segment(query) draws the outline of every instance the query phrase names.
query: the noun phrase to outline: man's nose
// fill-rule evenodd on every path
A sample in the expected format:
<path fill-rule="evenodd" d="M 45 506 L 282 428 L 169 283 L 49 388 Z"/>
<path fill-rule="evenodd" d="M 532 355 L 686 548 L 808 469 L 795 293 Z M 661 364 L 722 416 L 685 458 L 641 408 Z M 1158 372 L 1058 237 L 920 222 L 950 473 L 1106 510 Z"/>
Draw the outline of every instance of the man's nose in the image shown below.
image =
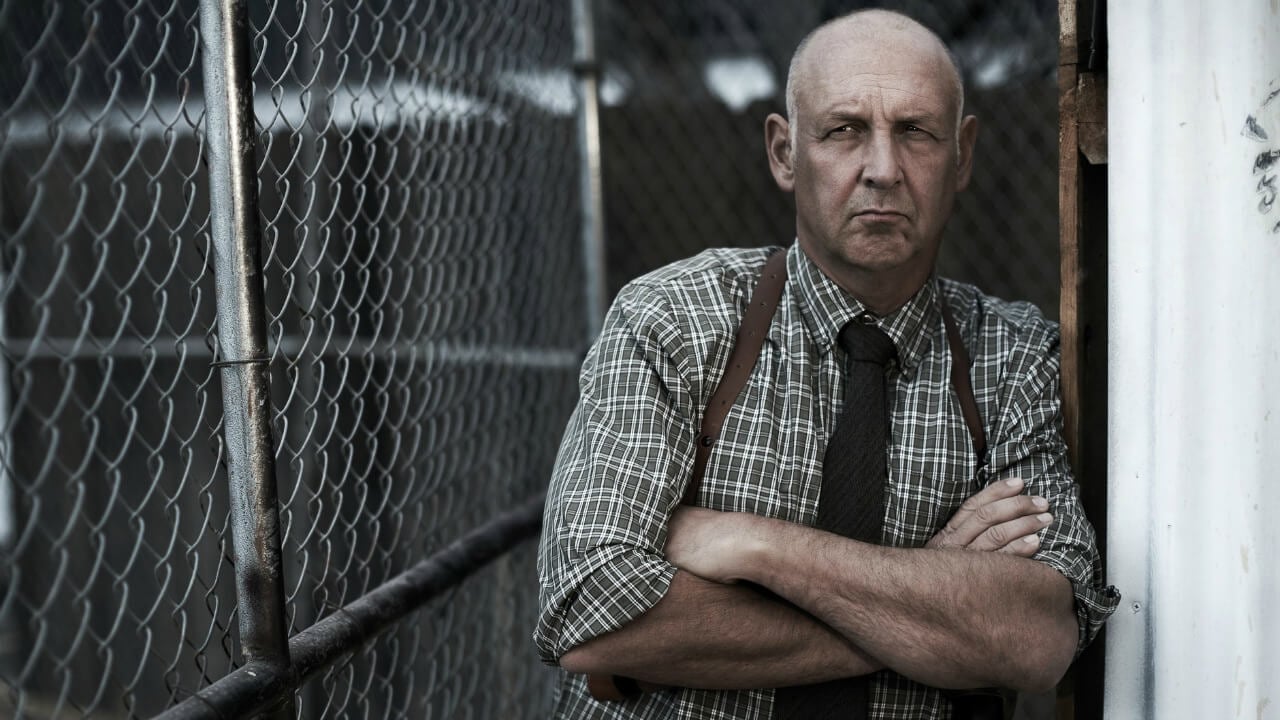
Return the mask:
<path fill-rule="evenodd" d="M 873 132 L 864 148 L 865 154 L 862 180 L 864 184 L 874 188 L 885 189 L 891 188 L 901 182 L 903 178 L 901 165 L 899 161 L 897 148 L 890 132 Z"/>

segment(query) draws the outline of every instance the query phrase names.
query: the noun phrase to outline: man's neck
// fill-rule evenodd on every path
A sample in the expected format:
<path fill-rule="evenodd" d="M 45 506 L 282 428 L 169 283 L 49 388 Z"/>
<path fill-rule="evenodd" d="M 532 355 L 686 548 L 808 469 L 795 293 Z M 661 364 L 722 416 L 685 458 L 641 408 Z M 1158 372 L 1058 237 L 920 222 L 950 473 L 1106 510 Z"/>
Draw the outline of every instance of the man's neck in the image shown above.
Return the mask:
<path fill-rule="evenodd" d="M 884 317 L 900 309 L 915 296 L 928 280 L 932 273 L 932 266 L 921 270 L 914 268 L 873 270 L 835 263 L 806 251 L 806 253 L 824 275 L 844 291 L 877 316 Z"/>
<path fill-rule="evenodd" d="M 920 290 L 929 275 L 925 275 L 921 280 L 908 283 L 896 282 L 881 282 L 883 276 L 872 278 L 867 282 L 859 283 L 850 283 L 840 278 L 830 278 L 842 289 L 861 303 L 870 311 L 878 317 L 888 316 L 902 307 Z"/>

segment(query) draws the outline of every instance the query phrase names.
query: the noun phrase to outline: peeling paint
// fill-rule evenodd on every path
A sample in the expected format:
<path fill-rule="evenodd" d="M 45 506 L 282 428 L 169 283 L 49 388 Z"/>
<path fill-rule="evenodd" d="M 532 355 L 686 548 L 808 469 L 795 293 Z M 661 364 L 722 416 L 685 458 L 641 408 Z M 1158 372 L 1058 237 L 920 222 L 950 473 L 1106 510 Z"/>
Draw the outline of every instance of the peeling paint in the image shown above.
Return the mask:
<path fill-rule="evenodd" d="M 1277 196 L 1280 192 L 1277 187 L 1276 176 L 1264 174 L 1257 184 L 1257 191 L 1260 197 L 1258 208 L 1259 212 L 1265 214 L 1270 211 L 1276 200 Z"/>
<path fill-rule="evenodd" d="M 1266 132 L 1259 124 L 1253 115 L 1249 115 L 1246 119 L 1244 128 L 1241 131 L 1244 136 L 1256 141 L 1265 141 L 1269 138 Z"/>
<path fill-rule="evenodd" d="M 1247 116 L 1241 135 L 1256 142 L 1273 145 L 1255 156 L 1252 171 L 1255 176 L 1260 176 L 1256 188 L 1259 198 L 1258 213 L 1267 214 L 1273 210 L 1280 191 L 1277 184 L 1276 168 L 1280 160 L 1280 147 L 1275 147 L 1276 140 L 1272 140 L 1272 135 L 1280 131 L 1280 112 L 1276 112 L 1280 106 L 1280 79 L 1270 82 L 1268 93 L 1255 113 Z M 1271 227 L 1272 234 L 1280 234 L 1280 220 Z"/>

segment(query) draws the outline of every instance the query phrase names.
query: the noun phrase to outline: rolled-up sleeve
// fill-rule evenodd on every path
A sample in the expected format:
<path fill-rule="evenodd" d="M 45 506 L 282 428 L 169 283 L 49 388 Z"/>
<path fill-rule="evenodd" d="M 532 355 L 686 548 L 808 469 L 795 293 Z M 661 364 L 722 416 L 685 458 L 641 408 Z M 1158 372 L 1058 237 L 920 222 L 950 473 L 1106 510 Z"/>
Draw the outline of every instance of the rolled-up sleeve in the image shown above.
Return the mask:
<path fill-rule="evenodd" d="M 1069 463 L 1063 432 L 1059 384 L 1059 337 L 1055 326 L 1043 320 L 1031 323 L 1019 337 L 1002 382 L 1001 406 L 988 462 L 994 479 L 1016 477 L 1025 479 L 1028 493 L 1049 499 L 1053 521 L 1041 534 L 1040 547 L 1034 558 L 1061 572 L 1072 586 L 1079 629 L 1077 654 L 1090 643 L 1119 604 L 1120 592 L 1105 583 L 1093 527 L 1085 515 Z"/>
<path fill-rule="evenodd" d="M 580 400 L 566 428 L 548 491 L 538 560 L 540 613 L 533 637 L 541 659 L 554 665 L 565 652 L 591 638 L 615 630 L 651 608 L 667 591 L 676 569 L 663 558 L 669 514 L 677 504 L 693 463 L 693 437 L 687 364 L 681 364 L 679 331 L 671 310 L 651 289 L 635 285 L 624 288 L 608 314 L 600 338 L 587 355 L 580 377 Z"/>

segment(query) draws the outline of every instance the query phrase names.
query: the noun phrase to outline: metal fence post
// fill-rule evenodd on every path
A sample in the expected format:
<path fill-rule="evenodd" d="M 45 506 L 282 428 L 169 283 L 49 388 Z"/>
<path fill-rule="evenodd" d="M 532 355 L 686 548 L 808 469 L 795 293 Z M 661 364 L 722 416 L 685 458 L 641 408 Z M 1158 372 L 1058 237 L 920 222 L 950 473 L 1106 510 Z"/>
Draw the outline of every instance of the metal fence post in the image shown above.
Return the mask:
<path fill-rule="evenodd" d="M 599 106 L 599 88 L 600 70 L 595 45 L 593 0 L 572 0 L 574 28 L 578 139 L 580 167 L 581 223 L 586 278 L 587 342 L 595 342 L 607 307 L 605 296 L 606 273 Z"/>
<path fill-rule="evenodd" d="M 210 180 L 210 216 L 216 295 L 219 363 L 223 395 L 225 447 L 231 503 L 231 525 L 237 589 L 240 638 L 246 660 L 288 670 L 289 660 L 281 564 L 281 539 L 274 461 L 262 269 L 260 252 L 261 236 L 258 209 L 249 27 L 245 0 L 201 0 L 200 17 L 206 107 L 204 148 Z"/>

